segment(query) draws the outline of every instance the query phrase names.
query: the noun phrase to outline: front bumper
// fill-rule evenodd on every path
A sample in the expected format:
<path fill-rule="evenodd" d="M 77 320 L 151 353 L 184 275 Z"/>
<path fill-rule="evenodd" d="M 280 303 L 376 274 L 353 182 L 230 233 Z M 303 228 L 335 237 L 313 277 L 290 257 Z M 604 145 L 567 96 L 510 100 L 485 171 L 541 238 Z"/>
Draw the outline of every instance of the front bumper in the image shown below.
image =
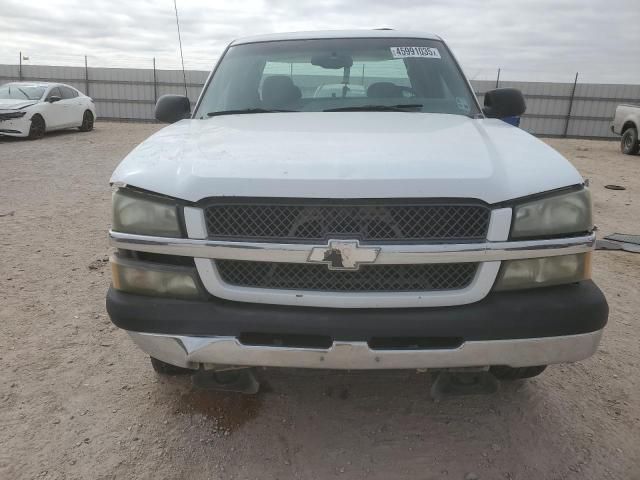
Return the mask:
<path fill-rule="evenodd" d="M 339 309 L 281 306 L 232 302 L 215 298 L 205 301 L 190 301 L 132 295 L 111 289 L 107 297 L 107 309 L 115 325 L 128 331 L 136 343 L 149 354 L 174 365 L 195 368 L 200 364 L 213 364 L 351 369 L 420 368 L 440 368 L 497 365 L 523 366 L 570 362 L 587 358 L 595 352 L 608 316 L 606 299 L 592 281 L 586 281 L 579 284 L 511 292 L 493 292 L 477 303 L 451 307 L 383 309 Z M 276 338 L 298 336 L 328 340 L 324 347 L 275 346 L 246 343 L 245 338 L 255 338 L 255 334 Z M 380 339 L 406 339 L 432 339 L 455 343 L 449 346 L 403 349 L 375 348 Z"/>
<path fill-rule="evenodd" d="M 30 120 L 26 114 L 25 116 L 16 119 L 0 120 L 0 135 L 12 136 L 17 137 L 24 137 L 28 136 L 30 127 Z"/>
<path fill-rule="evenodd" d="M 501 365 L 516 367 L 544 365 L 579 361 L 589 357 L 597 350 L 603 330 L 590 333 L 555 337 L 464 342 L 460 347 L 450 349 L 390 350 L 374 350 L 365 342 L 352 342 L 336 341 L 327 349 L 244 345 L 236 337 L 201 337 L 152 334 L 129 332 L 132 339 L 146 353 L 167 363 L 187 368 L 198 368 L 199 364 L 338 369 L 400 369 L 474 367 Z"/>

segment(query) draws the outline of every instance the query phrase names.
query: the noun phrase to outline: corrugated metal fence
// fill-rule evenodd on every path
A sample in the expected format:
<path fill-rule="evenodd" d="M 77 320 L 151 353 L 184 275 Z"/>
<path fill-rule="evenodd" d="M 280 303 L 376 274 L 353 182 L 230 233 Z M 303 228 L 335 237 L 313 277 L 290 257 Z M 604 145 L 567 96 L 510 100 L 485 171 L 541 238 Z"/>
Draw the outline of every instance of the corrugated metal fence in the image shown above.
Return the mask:
<path fill-rule="evenodd" d="M 117 68 L 108 68 L 25 65 L 0 65 L 0 84 L 10 81 L 25 80 L 58 81 L 72 85 L 94 98 L 99 116 L 103 119 L 134 121 L 153 121 L 153 107 L 157 98 L 166 93 L 184 93 L 182 71 L 168 70 Z M 609 126 L 617 105 L 621 103 L 640 103 L 640 85 L 597 84 L 500 81 L 499 87 L 518 87 L 525 95 L 527 102 L 527 110 L 520 127 L 536 135 L 582 137 L 612 137 Z M 208 71 L 186 71 L 188 96 L 194 103 L 207 77 Z M 496 81 L 471 81 L 481 101 L 486 91 L 496 87 Z"/>
<path fill-rule="evenodd" d="M 154 121 L 153 111 L 156 99 L 162 95 L 170 93 L 184 94 L 185 89 L 182 71 L 176 70 L 160 70 L 148 69 L 75 67 L 22 65 L 20 74 L 20 67 L 15 65 L 0 65 L 0 84 L 21 79 L 25 81 L 45 81 L 60 82 L 73 86 L 95 99 L 98 118 L 124 121 Z M 186 71 L 188 97 L 195 102 L 208 75 L 206 71 Z"/>
<path fill-rule="evenodd" d="M 581 137 L 613 137 L 609 127 L 617 105 L 624 103 L 640 103 L 640 85 L 567 83 L 500 81 L 500 87 L 511 87 L 520 89 L 525 96 L 527 103 L 527 110 L 522 119 L 521 128 L 535 135 Z M 482 104 L 484 92 L 495 88 L 495 81 L 471 81 Z"/>

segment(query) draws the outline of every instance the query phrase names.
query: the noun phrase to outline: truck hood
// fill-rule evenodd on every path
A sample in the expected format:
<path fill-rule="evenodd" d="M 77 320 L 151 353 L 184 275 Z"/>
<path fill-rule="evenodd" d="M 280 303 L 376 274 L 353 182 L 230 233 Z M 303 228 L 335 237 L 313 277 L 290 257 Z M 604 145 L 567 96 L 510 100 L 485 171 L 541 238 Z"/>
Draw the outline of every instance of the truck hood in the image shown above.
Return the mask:
<path fill-rule="evenodd" d="M 32 100 L 10 99 L 0 99 L 0 110 L 16 110 L 28 107 L 38 102 L 38 100 Z"/>
<path fill-rule="evenodd" d="M 126 184 L 173 197 L 195 202 L 203 198 L 217 196 L 342 198 L 439 197 L 474 198 L 494 203 L 581 183 L 582 178 L 572 165 L 557 152 L 528 133 L 498 120 L 469 118 L 457 115 L 393 112 L 307 112 L 301 113 L 274 113 L 219 116 L 204 120 L 184 120 L 160 130 L 133 150 L 118 167 L 111 178 L 112 183 Z"/>

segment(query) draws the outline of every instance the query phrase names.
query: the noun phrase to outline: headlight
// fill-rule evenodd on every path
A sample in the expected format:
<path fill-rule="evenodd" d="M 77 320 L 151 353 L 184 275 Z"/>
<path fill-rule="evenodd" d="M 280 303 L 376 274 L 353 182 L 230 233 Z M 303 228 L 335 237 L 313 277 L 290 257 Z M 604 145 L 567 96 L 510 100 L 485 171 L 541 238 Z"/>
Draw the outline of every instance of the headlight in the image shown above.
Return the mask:
<path fill-rule="evenodd" d="M 124 260 L 115 255 L 110 258 L 112 274 L 113 287 L 120 291 L 142 295 L 169 297 L 184 299 L 200 298 L 201 294 L 195 276 L 195 270 L 176 266 Z"/>
<path fill-rule="evenodd" d="M 504 261 L 494 290 L 506 290 L 523 289 L 571 283 L 582 281 L 591 278 L 591 252 L 586 253 L 530 259 Z"/>
<path fill-rule="evenodd" d="M 182 235 L 178 220 L 177 205 L 166 199 L 150 195 L 146 195 L 121 189 L 114 192 L 112 201 L 113 209 L 113 230 L 118 232 L 165 237 L 181 237 Z"/>
<path fill-rule="evenodd" d="M 591 200 L 590 193 L 586 187 L 581 190 L 557 195 L 518 205 L 514 209 L 514 220 L 511 234 L 511 238 L 524 238 L 547 237 L 588 232 L 593 229 Z"/>
<path fill-rule="evenodd" d="M 7 120 L 11 119 L 20 118 L 26 115 L 26 111 L 18 111 L 14 112 L 0 113 L 0 120 Z"/>

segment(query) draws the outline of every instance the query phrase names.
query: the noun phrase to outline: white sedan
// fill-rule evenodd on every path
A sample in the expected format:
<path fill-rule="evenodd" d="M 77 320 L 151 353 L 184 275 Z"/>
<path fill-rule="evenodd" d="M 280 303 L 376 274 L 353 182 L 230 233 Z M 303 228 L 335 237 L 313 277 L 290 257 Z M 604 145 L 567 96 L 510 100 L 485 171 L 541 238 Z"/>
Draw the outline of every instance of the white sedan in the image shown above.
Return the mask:
<path fill-rule="evenodd" d="M 95 106 L 93 100 L 76 89 L 68 85 L 56 83 L 13 82 L 0 86 L 0 135 L 4 135 L 34 139 L 43 137 L 46 132 L 68 128 L 77 128 L 84 132 L 92 130 L 96 116 Z"/>

